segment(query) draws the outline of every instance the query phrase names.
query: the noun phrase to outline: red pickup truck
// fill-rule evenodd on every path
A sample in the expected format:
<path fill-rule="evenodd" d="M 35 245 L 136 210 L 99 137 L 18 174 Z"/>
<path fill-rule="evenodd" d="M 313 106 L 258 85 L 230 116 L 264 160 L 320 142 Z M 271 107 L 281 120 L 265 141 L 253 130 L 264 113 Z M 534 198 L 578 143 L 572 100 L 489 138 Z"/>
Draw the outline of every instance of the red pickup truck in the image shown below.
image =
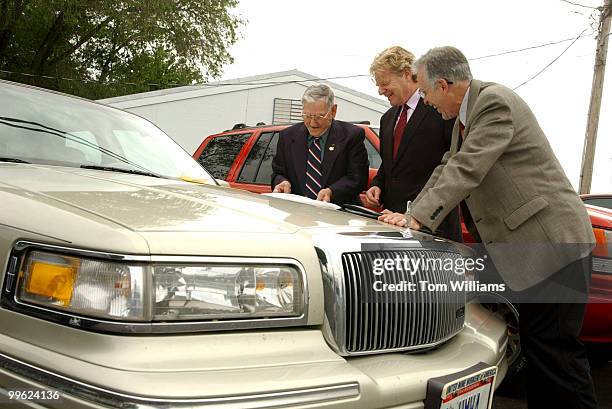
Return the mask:
<path fill-rule="evenodd" d="M 258 193 L 266 193 L 271 191 L 272 160 L 275 154 L 280 131 L 288 127 L 290 125 L 267 125 L 252 127 L 242 127 L 239 123 L 232 130 L 213 135 L 205 138 L 193 155 L 215 178 L 227 181 L 230 186 Z M 379 151 L 378 129 L 365 124 L 356 124 L 365 130 L 365 144 L 370 164 L 369 181 L 374 177 L 381 162 Z"/>
<path fill-rule="evenodd" d="M 193 155 L 215 178 L 227 181 L 230 186 L 258 193 L 271 192 L 270 183 L 272 171 L 271 165 L 275 152 L 280 131 L 290 125 L 264 125 L 254 127 L 234 126 L 235 129 L 206 137 Z M 591 345 L 597 346 L 598 356 L 607 359 L 612 358 L 612 210 L 601 205 L 612 201 L 612 195 L 587 195 L 583 197 L 598 243 L 594 251 L 593 270 L 590 298 L 581 338 Z M 378 130 L 366 124 L 356 124 L 365 130 L 366 139 L 365 143 L 370 163 L 370 182 L 375 175 L 380 163 Z M 472 241 L 464 226 L 464 240 L 468 242 Z"/>

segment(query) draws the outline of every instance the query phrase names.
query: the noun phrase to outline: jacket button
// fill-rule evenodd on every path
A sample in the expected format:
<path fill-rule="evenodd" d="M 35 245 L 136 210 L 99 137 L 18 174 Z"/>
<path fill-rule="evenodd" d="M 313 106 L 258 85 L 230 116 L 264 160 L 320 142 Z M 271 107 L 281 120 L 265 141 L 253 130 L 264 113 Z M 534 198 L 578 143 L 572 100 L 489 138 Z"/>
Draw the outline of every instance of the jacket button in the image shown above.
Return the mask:
<path fill-rule="evenodd" d="M 482 219 L 483 218 L 479 218 L 475 220 L 475 223 L 479 223 Z"/>

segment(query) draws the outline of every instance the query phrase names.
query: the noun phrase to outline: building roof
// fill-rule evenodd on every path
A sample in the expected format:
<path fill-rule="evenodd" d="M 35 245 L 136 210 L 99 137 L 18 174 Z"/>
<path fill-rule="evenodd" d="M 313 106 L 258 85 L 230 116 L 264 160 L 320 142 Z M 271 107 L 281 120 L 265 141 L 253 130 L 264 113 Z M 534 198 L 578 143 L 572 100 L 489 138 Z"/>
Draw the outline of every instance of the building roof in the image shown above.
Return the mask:
<path fill-rule="evenodd" d="M 326 80 L 321 80 L 317 77 L 295 69 L 291 70 L 227 80 L 208 83 L 200 85 L 186 86 L 109 98 L 99 100 L 99 102 L 126 109 L 135 107 L 194 98 L 223 93 L 241 91 L 247 89 L 282 85 L 286 83 L 296 83 L 305 87 L 311 82 L 321 82 L 330 85 L 337 94 L 342 93 L 357 99 L 361 99 L 380 107 L 382 113 L 390 107 L 386 101 Z"/>

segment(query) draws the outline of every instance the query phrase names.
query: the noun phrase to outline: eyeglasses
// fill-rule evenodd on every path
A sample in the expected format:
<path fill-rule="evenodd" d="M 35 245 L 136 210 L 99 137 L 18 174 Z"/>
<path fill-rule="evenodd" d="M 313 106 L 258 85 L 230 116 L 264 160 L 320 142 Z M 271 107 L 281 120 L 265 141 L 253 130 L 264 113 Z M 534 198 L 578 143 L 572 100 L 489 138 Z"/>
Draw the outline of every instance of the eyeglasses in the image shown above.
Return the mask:
<path fill-rule="evenodd" d="M 331 113 L 332 109 L 330 109 L 327 113 L 323 114 L 310 114 L 302 113 L 302 115 L 301 115 L 304 121 L 309 120 L 323 120 L 327 118 L 330 113 Z"/>
<path fill-rule="evenodd" d="M 419 89 L 418 92 L 420 97 L 424 99 L 425 97 L 426 99 L 427 92 L 421 89 Z M 445 78 L 441 78 L 448 84 L 446 85 L 450 85 L 454 84 L 454 82 L 446 79 Z"/>

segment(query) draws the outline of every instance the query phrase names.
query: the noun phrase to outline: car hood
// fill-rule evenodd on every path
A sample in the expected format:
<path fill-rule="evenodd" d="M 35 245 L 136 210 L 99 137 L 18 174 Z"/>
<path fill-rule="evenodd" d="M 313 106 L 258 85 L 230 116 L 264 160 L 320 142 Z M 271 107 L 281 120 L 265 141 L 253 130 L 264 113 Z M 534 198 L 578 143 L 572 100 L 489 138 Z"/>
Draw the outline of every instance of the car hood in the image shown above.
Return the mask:
<path fill-rule="evenodd" d="M 289 233 L 306 228 L 352 227 L 359 229 L 365 227 L 387 230 L 377 221 L 317 207 L 250 193 L 240 190 L 137 175 L 66 167 L 5 163 L 0 165 L 0 192 L 19 196 L 30 201 L 39 201 L 47 207 L 55 207 L 81 214 L 89 214 L 93 217 L 117 224 L 133 231 L 144 232 L 215 232 L 228 232 Z"/>

